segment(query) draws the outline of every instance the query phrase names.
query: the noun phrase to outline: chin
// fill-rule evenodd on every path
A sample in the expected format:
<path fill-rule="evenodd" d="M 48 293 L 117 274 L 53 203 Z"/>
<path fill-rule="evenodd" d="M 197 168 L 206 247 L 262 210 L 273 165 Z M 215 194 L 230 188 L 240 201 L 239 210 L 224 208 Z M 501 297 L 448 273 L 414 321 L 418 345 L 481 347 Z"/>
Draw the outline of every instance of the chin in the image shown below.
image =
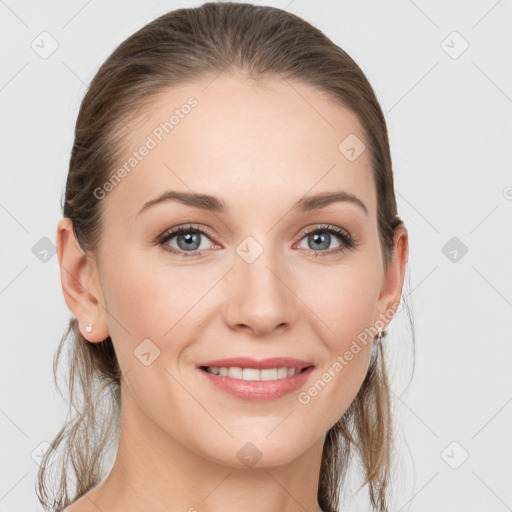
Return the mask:
<path fill-rule="evenodd" d="M 199 454 L 217 464 L 237 469 L 244 468 L 254 468 L 258 469 L 268 467 L 286 466 L 308 451 L 310 447 L 304 443 L 304 432 L 297 431 L 296 439 L 286 436 L 279 435 L 275 432 L 265 439 L 266 433 L 254 432 L 254 436 L 249 435 L 242 440 L 239 436 L 214 445 L 216 449 L 212 451 L 214 440 Z M 321 440 L 325 437 L 322 433 Z"/>

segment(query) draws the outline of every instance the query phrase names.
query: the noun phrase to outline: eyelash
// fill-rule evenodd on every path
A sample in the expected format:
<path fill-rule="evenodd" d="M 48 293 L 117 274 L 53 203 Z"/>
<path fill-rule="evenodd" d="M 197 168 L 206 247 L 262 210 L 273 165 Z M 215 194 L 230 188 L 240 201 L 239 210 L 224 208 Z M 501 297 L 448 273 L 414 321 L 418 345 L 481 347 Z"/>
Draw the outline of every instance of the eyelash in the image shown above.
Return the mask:
<path fill-rule="evenodd" d="M 352 236 L 342 229 L 333 225 L 325 224 L 306 231 L 302 233 L 300 240 L 311 234 L 318 233 L 327 233 L 337 235 L 341 242 L 341 245 L 334 249 L 319 251 L 314 251 L 310 249 L 305 249 L 314 253 L 314 257 L 337 254 L 356 247 L 359 245 L 358 241 Z M 157 242 L 164 250 L 172 254 L 188 257 L 203 257 L 199 251 L 181 251 L 167 245 L 168 241 L 181 234 L 198 233 L 207 237 L 214 241 L 214 236 L 209 230 L 191 225 L 181 226 L 169 232 L 164 233 L 158 237 Z"/>

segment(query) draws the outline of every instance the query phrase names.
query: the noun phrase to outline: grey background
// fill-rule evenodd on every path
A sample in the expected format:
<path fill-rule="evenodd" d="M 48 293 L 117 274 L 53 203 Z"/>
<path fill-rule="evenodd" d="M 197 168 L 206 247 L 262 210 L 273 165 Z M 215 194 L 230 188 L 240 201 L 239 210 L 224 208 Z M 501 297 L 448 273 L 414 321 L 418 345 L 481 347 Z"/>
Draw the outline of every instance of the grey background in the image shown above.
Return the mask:
<path fill-rule="evenodd" d="M 512 389 L 510 320 L 512 311 L 512 169 L 511 165 L 512 121 L 512 3 L 508 1 L 333 1 L 278 0 L 258 3 L 287 9 L 316 25 L 352 56 L 368 76 L 386 113 L 393 157 L 399 212 L 409 230 L 410 253 L 405 292 L 414 309 L 417 343 L 415 375 L 409 389 L 405 389 L 411 372 L 410 336 L 402 309 L 390 326 L 389 350 L 396 412 L 399 458 L 404 466 L 394 487 L 394 510 L 429 511 L 499 512 L 512 509 L 511 437 Z M 2 240 L 0 275 L 0 323 L 2 343 L 0 366 L 0 512 L 42 510 L 34 492 L 37 463 L 31 456 L 41 443 L 52 440 L 64 418 L 65 407 L 53 387 L 51 361 L 70 314 L 62 296 L 57 258 L 52 252 L 78 106 L 92 76 L 116 45 L 159 14 L 178 7 L 203 3 L 182 1 L 0 1 L 0 138 L 1 150 L 0 225 Z M 368 510 L 364 489 L 352 499 L 348 495 L 344 511 Z M 44 46 L 48 50 L 54 38 L 59 48 L 45 59 L 30 46 Z"/>

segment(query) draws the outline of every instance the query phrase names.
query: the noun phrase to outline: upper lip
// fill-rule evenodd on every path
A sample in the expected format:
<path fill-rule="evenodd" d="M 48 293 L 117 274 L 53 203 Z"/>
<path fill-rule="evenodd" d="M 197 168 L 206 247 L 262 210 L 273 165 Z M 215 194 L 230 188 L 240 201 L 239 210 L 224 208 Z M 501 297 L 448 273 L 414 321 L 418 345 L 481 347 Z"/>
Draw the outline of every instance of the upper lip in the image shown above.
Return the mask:
<path fill-rule="evenodd" d="M 310 366 L 314 366 L 309 362 L 288 357 L 280 357 L 268 358 L 260 360 L 246 357 L 236 357 L 204 362 L 197 364 L 197 368 L 206 367 L 214 368 L 229 367 L 236 367 L 260 369 L 266 369 L 286 367 L 301 370 Z"/>

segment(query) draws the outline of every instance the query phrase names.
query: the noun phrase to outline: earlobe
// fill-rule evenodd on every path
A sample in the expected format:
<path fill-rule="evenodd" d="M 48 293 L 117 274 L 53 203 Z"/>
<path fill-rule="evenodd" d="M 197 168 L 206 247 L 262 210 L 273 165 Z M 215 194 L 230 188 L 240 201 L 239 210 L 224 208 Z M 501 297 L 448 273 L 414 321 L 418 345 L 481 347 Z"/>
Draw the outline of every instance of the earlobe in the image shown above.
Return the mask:
<path fill-rule="evenodd" d="M 108 329 L 104 317 L 104 308 L 100 302 L 102 299 L 99 284 L 94 277 L 96 269 L 94 262 L 79 246 L 74 235 L 71 219 L 64 217 L 58 223 L 56 238 L 57 252 L 60 270 L 61 284 L 65 301 L 69 309 L 78 321 L 81 333 L 89 342 L 100 342 L 109 336 Z"/>

